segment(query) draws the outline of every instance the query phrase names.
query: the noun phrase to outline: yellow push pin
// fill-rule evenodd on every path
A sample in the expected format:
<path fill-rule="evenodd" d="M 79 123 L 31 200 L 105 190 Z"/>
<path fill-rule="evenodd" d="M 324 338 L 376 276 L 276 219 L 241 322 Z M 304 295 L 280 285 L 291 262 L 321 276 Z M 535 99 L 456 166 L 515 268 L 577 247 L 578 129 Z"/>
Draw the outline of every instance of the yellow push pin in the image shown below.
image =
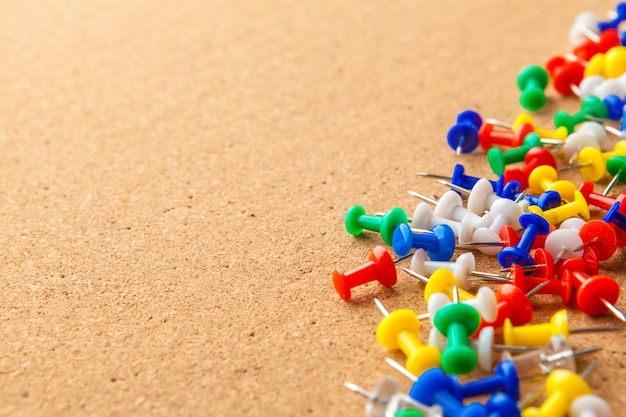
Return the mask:
<path fill-rule="evenodd" d="M 512 126 L 512 130 L 517 129 L 520 125 L 524 124 L 528 124 L 533 126 L 534 132 L 538 134 L 541 138 L 555 139 L 563 141 L 567 140 L 568 133 L 567 128 L 562 126 L 557 128 L 554 132 L 547 129 L 541 127 L 535 126 L 534 121 L 531 115 L 527 113 L 520 113 L 515 120 Z"/>
<path fill-rule="evenodd" d="M 558 172 L 552 167 L 545 164 L 534 169 L 530 174 L 528 179 L 529 187 L 535 195 L 540 195 L 546 191 L 557 191 L 563 200 L 570 201 L 574 200 L 574 193 L 577 189 L 576 185 L 569 181 L 563 180 L 558 180 Z"/>
<path fill-rule="evenodd" d="M 572 403 L 578 398 L 586 395 L 590 395 L 592 391 L 585 379 L 595 368 L 595 364 L 592 364 L 579 375 L 574 372 L 563 369 L 558 369 L 551 372 L 546 381 L 546 391 L 547 397 L 540 407 L 528 407 L 522 411 L 522 417 L 563 417 L 568 415 Z"/>
<path fill-rule="evenodd" d="M 547 220 L 550 225 L 557 225 L 570 218 L 579 216 L 586 220 L 590 220 L 590 213 L 588 205 L 582 193 L 576 190 L 574 193 L 574 200 L 564 205 L 544 211 L 538 206 L 530 206 L 527 210 L 531 213 L 538 214 Z"/>
<path fill-rule="evenodd" d="M 407 356 L 406 365 L 407 370 L 412 374 L 418 376 L 428 369 L 440 366 L 440 352 L 436 347 L 422 344 L 418 336 L 420 328 L 420 323 L 415 312 L 408 309 L 401 309 L 388 313 L 380 301 L 375 299 L 376 304 L 385 317 L 378 326 L 376 333 L 377 339 L 381 345 L 388 349 L 399 349 Z"/>
<path fill-rule="evenodd" d="M 506 319 L 503 326 L 503 332 L 505 344 L 513 346 L 544 346 L 548 345 L 550 338 L 555 335 L 560 334 L 567 338 L 571 334 L 587 332 L 612 331 L 623 330 L 619 327 L 603 327 L 570 329 L 568 321 L 567 310 L 563 309 L 556 312 L 551 318 L 549 323 L 530 325 L 514 326 L 509 319 Z"/>

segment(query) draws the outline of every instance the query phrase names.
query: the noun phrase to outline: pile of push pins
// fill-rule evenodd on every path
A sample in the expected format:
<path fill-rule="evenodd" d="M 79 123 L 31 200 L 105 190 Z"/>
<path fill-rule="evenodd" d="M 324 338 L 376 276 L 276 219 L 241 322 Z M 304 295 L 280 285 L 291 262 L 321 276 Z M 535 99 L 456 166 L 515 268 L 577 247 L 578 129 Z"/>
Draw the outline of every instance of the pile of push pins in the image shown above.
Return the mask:
<path fill-rule="evenodd" d="M 350 300 L 354 288 L 375 281 L 386 287 L 397 283 L 397 265 L 402 262 L 410 264 L 399 269 L 424 283 L 423 292 L 428 311 L 419 313 L 406 308 L 388 312 L 379 300 L 373 299 L 384 316 L 375 333 L 382 348 L 404 352 L 404 365 L 387 358 L 388 364 L 413 382 L 407 394 L 393 377 L 387 377 L 371 392 L 347 381 L 344 386 L 367 397 L 366 416 L 526 417 L 593 416 L 604 417 L 612 415 L 609 404 L 594 392 L 586 379 L 595 366 L 595 362 L 578 374 L 576 358 L 598 349 L 575 350 L 567 340 L 577 332 L 622 330 L 622 326 L 570 329 L 566 308 L 556 312 L 547 323 L 532 323 L 534 294 L 550 294 L 558 301 L 594 317 L 609 313 L 626 323 L 626 315 L 616 307 L 621 286 L 612 277 L 600 273 L 601 264 L 626 245 L 626 192 L 611 197 L 610 192 L 616 182 L 626 183 L 626 45 L 626 33 L 616 29 L 626 18 L 626 1 L 604 20 L 591 11 L 579 14 L 569 32 L 574 51 L 550 59 L 544 67 L 530 65 L 519 72 L 517 80 L 522 108 L 537 112 L 547 103 L 546 89 L 550 83 L 558 94 L 580 96 L 580 110 L 572 115 L 560 110 L 554 114 L 555 131 L 536 127 L 531 116 L 524 112 L 511 124 L 481 117 L 475 111 L 462 111 L 448 133 L 447 142 L 455 153 L 485 154 L 496 180 L 472 177 L 457 163 L 450 176 L 421 173 L 417 175 L 433 177 L 450 188 L 438 201 L 412 191 L 408 192 L 421 200 L 410 219 L 401 207 L 369 215 L 361 205 L 350 208 L 345 215 L 345 227 L 350 235 L 358 236 L 366 230 L 379 233 L 384 245 L 374 247 L 366 263 L 348 273 L 336 268 L 331 277 L 341 299 Z M 475 271 L 475 255 L 468 251 L 451 260 L 458 249 L 478 250 L 484 254 L 496 257 L 502 269 L 496 273 Z M 539 391 L 525 392 L 524 381 L 540 376 L 544 378 Z M 577 170 L 582 177 L 579 184 L 559 178 L 560 172 Z M 428 320 L 432 327 L 428 341 L 419 339 L 421 321 Z M 462 376 L 481 369 L 488 376 L 468 381 Z M 609 181 L 603 192 L 595 192 L 594 182 Z M 601 218 L 591 219 L 590 206 L 595 207 Z M 391 246 L 397 258 L 393 258 L 386 246 Z M 503 352 L 496 363 L 494 351 Z M 472 287 L 478 283 L 486 284 L 474 291 Z M 621 124 L 621 128 L 609 125 L 611 121 Z"/>

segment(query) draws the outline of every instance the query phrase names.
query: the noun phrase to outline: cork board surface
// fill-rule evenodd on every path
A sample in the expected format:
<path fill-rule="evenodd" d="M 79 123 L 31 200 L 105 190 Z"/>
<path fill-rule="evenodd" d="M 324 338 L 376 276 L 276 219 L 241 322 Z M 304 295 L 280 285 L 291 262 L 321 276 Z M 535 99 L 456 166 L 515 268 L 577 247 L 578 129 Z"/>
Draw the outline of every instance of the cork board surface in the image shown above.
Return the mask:
<path fill-rule="evenodd" d="M 538 3 L 481 0 L 473 1 L 222 1 L 0 1 L 0 160 L 2 164 L 0 179 L 0 300 L 0 416 L 254 415 L 361 416 L 365 400 L 341 386 L 345 380 L 370 388 L 385 375 L 393 375 L 407 388 L 410 384 L 383 362 L 387 356 L 403 361 L 401 353 L 385 351 L 374 338 L 381 317 L 372 300 L 378 296 L 389 310 L 408 308 L 425 313 L 421 284 L 402 273 L 393 289 L 371 284 L 355 289 L 351 302 L 340 300 L 330 279 L 333 268 L 351 269 L 361 265 L 380 238 L 370 233 L 357 239 L 344 232 L 343 217 L 347 208 L 357 203 L 374 212 L 401 206 L 411 213 L 417 201 L 405 192 L 410 189 L 438 197 L 446 188 L 414 172 L 450 173 L 454 163 L 462 162 L 469 173 L 492 177 L 483 155 L 455 156 L 445 143 L 445 135 L 460 110 L 474 109 L 484 116 L 510 121 L 521 111 L 514 79 L 518 70 L 569 50 L 567 34 L 576 14 L 589 8 L 603 15 L 615 5 L 612 1 L 555 0 Z M 617 386 L 626 376 L 622 333 L 571 336 L 575 348 L 604 348 L 580 363 L 599 362 L 589 381 L 618 411 L 626 403 Z M 550 89 L 550 103 L 535 119 L 547 128 L 556 109 L 576 110 L 576 99 L 561 99 Z M 545 321 L 560 307 L 555 297 L 537 296 L 534 323 Z M 613 316 L 592 319 L 570 307 L 571 327 L 620 324 Z M 601 270 L 617 277 L 624 291 L 624 253 L 621 249 Z M 486 272 L 496 270 L 494 259 L 479 256 L 478 267 Z"/>

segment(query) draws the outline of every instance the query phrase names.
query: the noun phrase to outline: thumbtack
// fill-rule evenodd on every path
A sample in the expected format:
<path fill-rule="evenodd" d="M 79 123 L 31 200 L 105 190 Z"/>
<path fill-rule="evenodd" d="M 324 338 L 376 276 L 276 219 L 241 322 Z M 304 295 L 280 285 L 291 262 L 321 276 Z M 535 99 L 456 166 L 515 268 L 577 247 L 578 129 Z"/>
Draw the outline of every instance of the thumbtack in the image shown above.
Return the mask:
<path fill-rule="evenodd" d="M 479 276 L 480 272 L 474 271 L 475 267 L 475 256 L 471 253 L 464 253 L 458 256 L 455 262 L 435 261 L 428 261 L 427 254 L 424 250 L 419 249 L 414 252 L 411 262 L 411 270 L 423 275 L 428 275 L 433 273 L 440 268 L 446 268 L 452 272 L 456 280 L 457 285 L 464 289 L 468 289 L 470 285 L 468 278 L 470 275 Z"/>
<path fill-rule="evenodd" d="M 599 21 L 597 25 L 599 31 L 601 32 L 610 29 L 617 29 L 620 24 L 626 19 L 626 4 L 620 2 L 616 7 L 615 13 L 613 16 L 613 18 L 607 21 Z"/>
<path fill-rule="evenodd" d="M 468 153 L 474 151 L 478 145 L 478 130 L 482 124 L 482 120 L 479 114 L 470 110 L 466 110 L 457 114 L 457 123 L 450 128 L 447 135 L 447 141 L 450 147 L 456 152 L 457 156 L 463 153 Z"/>
<path fill-rule="evenodd" d="M 545 92 L 549 79 L 548 71 L 539 66 L 534 65 L 530 66 L 526 66 L 518 73 L 516 82 L 518 88 L 521 92 L 519 100 L 522 107 L 530 111 L 538 111 L 544 106 L 547 100 Z"/>
<path fill-rule="evenodd" d="M 602 315 L 610 310 L 620 321 L 626 322 L 626 317 L 624 313 L 615 307 L 615 303 L 619 297 L 620 287 L 614 279 L 605 275 L 590 275 L 582 271 L 575 269 L 579 262 L 571 263 L 575 260 L 568 260 L 561 268 L 560 278 L 562 282 L 571 283 L 576 293 L 576 299 L 578 307 L 586 314 L 594 317 Z"/>
<path fill-rule="evenodd" d="M 539 284 L 525 294 L 527 298 L 529 298 L 536 294 L 538 292 L 549 284 L 548 280 L 544 282 Z"/>
<path fill-rule="evenodd" d="M 351 297 L 351 289 L 369 282 L 376 281 L 380 282 L 383 286 L 393 286 L 397 281 L 397 275 L 394 262 L 385 248 L 381 246 L 376 246 L 368 256 L 368 262 L 353 270 L 345 272 L 340 269 L 334 269 L 332 276 L 334 285 L 337 292 L 342 299 L 348 301 Z"/>
<path fill-rule="evenodd" d="M 527 213 L 520 216 L 519 221 L 521 225 L 525 230 L 517 245 L 506 247 L 498 254 L 498 262 L 504 267 L 509 267 L 515 263 L 522 265 L 530 265 L 534 262 L 529 252 L 535 239 L 539 235 L 545 235 L 549 233 L 550 229 L 549 223 L 543 218 L 535 214 Z"/>
<path fill-rule="evenodd" d="M 515 365 L 519 374 L 528 374 L 540 368 L 540 375 L 546 375 L 555 369 L 565 369 L 576 372 L 576 364 L 575 357 L 590 354 L 598 351 L 598 348 L 574 351 L 563 335 L 558 334 L 551 337 L 546 347 L 537 349 L 514 356 L 505 350 L 501 358 L 511 360 Z"/>
<path fill-rule="evenodd" d="M 598 42 L 599 40 L 597 24 L 599 20 L 598 15 L 592 11 L 583 11 L 577 15 L 569 32 L 569 40 L 572 45 L 580 45 L 593 37 L 585 33 L 590 32 L 593 36 L 598 37 L 598 41 L 593 42 Z"/>
<path fill-rule="evenodd" d="M 500 175 L 504 172 L 506 165 L 524 160 L 526 153 L 531 149 L 535 147 L 542 147 L 543 145 L 539 136 L 535 133 L 531 133 L 525 137 L 524 141 L 522 146 L 503 152 L 497 148 L 491 148 L 487 153 L 488 162 L 492 170 L 496 175 Z"/>
<path fill-rule="evenodd" d="M 367 215 L 363 207 L 357 205 L 352 207 L 347 211 L 344 222 L 347 232 L 355 236 L 360 236 L 364 230 L 379 232 L 384 242 L 391 245 L 393 233 L 397 226 L 408 223 L 408 219 L 405 211 L 401 208 L 395 208 L 390 210 L 382 217 L 374 215 Z"/>
<path fill-rule="evenodd" d="M 548 344 L 550 337 L 560 333 L 566 338 L 571 334 L 589 332 L 609 331 L 622 330 L 618 327 L 604 327 L 586 328 L 570 329 L 567 316 L 567 310 L 563 309 L 556 312 L 551 318 L 549 323 L 529 325 L 514 326 L 509 319 L 504 320 L 503 333 L 506 346 L 509 345 L 544 346 Z"/>
<path fill-rule="evenodd" d="M 571 115 L 563 111 L 556 112 L 554 116 L 554 123 L 556 127 L 566 127 L 569 133 L 574 132 L 575 126 L 585 121 L 588 116 L 594 116 L 602 118 L 606 118 L 608 115 L 607 107 L 601 99 L 595 96 L 589 96 L 582 100 L 580 109 L 578 112 Z"/>
<path fill-rule="evenodd" d="M 553 154 L 545 148 L 535 147 L 528 151 L 524 159 L 526 165 L 522 168 L 512 167 L 507 167 L 503 174 L 506 184 L 514 180 L 520 182 L 520 187 L 524 190 L 528 188 L 528 178 L 531 172 L 536 168 L 542 165 L 549 165 L 556 169 L 557 165 L 556 160 Z"/>
<path fill-rule="evenodd" d="M 583 195 L 578 190 L 574 190 L 574 200 L 564 205 L 544 211 L 537 206 L 529 206 L 529 212 L 539 215 L 546 219 L 548 223 L 554 225 L 559 224 L 568 219 L 577 216 L 579 216 L 586 220 L 590 220 L 590 214 L 588 205 Z"/>
<path fill-rule="evenodd" d="M 555 417 L 567 415 L 571 404 L 579 397 L 591 394 L 592 391 L 582 374 L 580 376 L 573 372 L 563 369 L 556 369 L 549 374 L 546 381 L 546 391 L 547 397 L 540 407 L 529 407 L 524 410 L 524 416 L 553 416 Z"/>
<path fill-rule="evenodd" d="M 386 410 L 386 406 L 394 394 L 401 391 L 401 388 L 398 382 L 394 379 L 390 377 L 385 377 L 375 388 L 373 392 L 371 392 L 351 382 L 344 382 L 344 386 L 350 390 L 365 397 L 369 400 L 366 409 L 366 415 L 370 416 L 383 415 Z"/>
<path fill-rule="evenodd" d="M 528 178 L 528 183 L 531 190 L 534 194 L 539 195 L 546 191 L 557 191 L 563 200 L 572 201 L 574 198 L 574 193 L 577 189 L 576 185 L 569 181 L 563 180 L 559 180 L 557 171 L 552 166 L 539 166 L 531 172 Z"/>
<path fill-rule="evenodd" d="M 593 116 L 586 116 L 586 119 L 592 121 L 602 123 L 603 128 L 608 132 L 620 138 L 624 137 L 625 133 L 621 130 L 609 125 L 603 124 L 612 121 L 621 119 L 621 116 L 617 119 L 604 119 Z M 623 107 L 624 103 L 622 103 L 622 117 L 623 115 Z M 615 95 L 611 97 L 616 97 Z"/>
<path fill-rule="evenodd" d="M 533 126 L 528 124 L 523 124 L 512 130 L 495 130 L 493 125 L 486 123 L 484 123 L 479 131 L 479 144 L 485 151 L 494 146 L 513 147 L 511 148 L 521 146 L 524 138 L 530 133 L 534 132 Z"/>
<path fill-rule="evenodd" d="M 408 309 L 399 309 L 389 314 L 380 301 L 375 299 L 376 304 L 385 317 L 378 326 L 376 333 L 377 339 L 381 345 L 388 349 L 399 349 L 407 356 L 406 367 L 413 375 L 419 375 L 427 369 L 439 366 L 440 360 L 440 352 L 434 347 L 422 344 L 418 336 L 420 328 L 420 323 L 415 313 Z"/>
<path fill-rule="evenodd" d="M 553 131 L 540 127 L 536 126 L 533 119 L 531 115 L 527 113 L 520 113 L 516 118 L 512 126 L 512 130 L 513 129 L 523 124 L 528 124 L 533 126 L 534 132 L 538 134 L 540 137 L 550 139 L 557 139 L 562 143 L 567 137 L 567 130 L 564 128 L 560 128 Z"/>
<path fill-rule="evenodd" d="M 522 208 L 512 200 L 504 199 L 499 199 L 490 206 L 490 213 L 493 219 L 492 223 L 487 227 L 477 228 L 474 232 L 472 239 L 479 241 L 500 241 L 499 233 L 500 229 L 506 224 L 518 229 L 520 226 L 518 219 L 523 213 Z M 488 247 L 480 251 L 488 255 L 497 255 L 501 248 L 499 247 Z"/>
<path fill-rule="evenodd" d="M 602 195 L 606 196 L 614 185 L 618 180 L 624 184 L 626 181 L 626 156 L 617 156 L 610 158 L 607 162 L 606 167 L 609 172 L 613 177 L 612 179 L 603 192 Z"/>
<path fill-rule="evenodd" d="M 417 248 L 425 249 L 432 260 L 439 261 L 449 261 L 452 257 L 454 253 L 456 242 L 456 237 L 451 227 L 445 224 L 436 225 L 429 231 L 425 233 L 415 233 L 406 223 L 398 226 L 393 234 L 392 243 L 393 248 L 396 253 L 401 256 L 407 254 L 412 248 L 419 249 Z"/>
<path fill-rule="evenodd" d="M 570 61 L 561 56 L 555 56 L 546 63 L 546 68 L 552 80 L 552 83 L 556 91 L 563 96 L 568 96 L 574 94 L 574 90 L 572 87 L 578 86 L 583 79 L 585 67 L 580 62 Z M 558 128 L 561 125 L 554 125 Z"/>

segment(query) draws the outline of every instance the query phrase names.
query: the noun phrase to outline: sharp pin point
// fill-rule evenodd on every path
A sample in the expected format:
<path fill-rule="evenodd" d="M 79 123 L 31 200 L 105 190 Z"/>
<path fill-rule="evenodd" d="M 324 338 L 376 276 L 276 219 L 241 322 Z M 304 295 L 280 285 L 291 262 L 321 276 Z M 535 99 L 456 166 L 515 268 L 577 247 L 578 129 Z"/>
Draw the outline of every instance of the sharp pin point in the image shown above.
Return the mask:
<path fill-rule="evenodd" d="M 410 269 L 403 267 L 401 267 L 402 270 L 412 276 L 419 279 L 424 282 L 429 282 L 429 278 L 418 273 Z"/>
<path fill-rule="evenodd" d="M 625 313 L 620 310 L 614 305 L 603 298 L 599 297 L 600 301 L 610 310 L 615 317 L 622 321 L 626 323 L 626 317 Z"/>
<path fill-rule="evenodd" d="M 580 356 L 582 356 L 594 353 L 599 351 L 603 349 L 601 348 L 589 348 L 587 349 L 583 349 L 574 351 L 573 354 L 575 357 Z"/>
<path fill-rule="evenodd" d="M 569 333 L 571 334 L 582 333 L 599 332 L 610 331 L 620 331 L 624 329 L 622 327 L 614 326 L 607 326 L 605 327 L 584 328 L 580 328 L 570 329 Z"/>
<path fill-rule="evenodd" d="M 505 122 L 495 119 L 490 118 L 486 118 L 485 120 L 484 118 L 484 123 L 489 124 L 507 129 L 511 129 L 511 131 L 514 127 L 514 125 L 510 123 Z"/>
<path fill-rule="evenodd" d="M 519 409 L 522 410 L 526 408 L 536 401 L 543 393 L 542 389 L 538 390 L 536 390 L 527 394 L 523 397 L 517 402 Z"/>
<path fill-rule="evenodd" d="M 606 196 L 610 191 L 617 181 L 619 177 L 619 172 L 618 175 L 616 175 L 612 178 L 610 182 L 605 189 L 602 194 L 604 196 Z"/>
<path fill-rule="evenodd" d="M 381 312 L 385 317 L 389 317 L 389 313 L 382 303 L 378 298 L 374 298 L 374 301 L 376 305 Z"/>
<path fill-rule="evenodd" d="M 452 177 L 448 176 L 441 175 L 428 173 L 424 172 L 417 172 L 416 175 L 421 176 L 435 178 L 447 180 L 452 180 Z"/>
<path fill-rule="evenodd" d="M 586 380 L 589 376 L 597 367 L 597 362 L 593 362 L 587 366 L 580 374 L 581 378 L 585 379 Z"/>
<path fill-rule="evenodd" d="M 385 362 L 394 369 L 402 374 L 414 382 L 417 381 L 417 377 L 406 369 L 406 368 L 396 361 L 392 359 L 387 357 L 386 359 L 385 357 Z"/>
<path fill-rule="evenodd" d="M 471 190 L 464 188 L 450 182 L 444 180 L 438 179 L 437 182 L 450 188 L 454 190 L 468 194 L 470 194 Z"/>
<path fill-rule="evenodd" d="M 408 193 L 413 196 L 423 201 L 427 202 L 431 204 L 436 205 L 438 204 L 438 201 L 426 196 L 421 194 L 414 191 L 409 190 Z"/>
<path fill-rule="evenodd" d="M 413 256 L 415 252 L 408 253 L 408 254 L 398 258 L 395 260 L 394 261 L 395 264 L 399 263 Z"/>

